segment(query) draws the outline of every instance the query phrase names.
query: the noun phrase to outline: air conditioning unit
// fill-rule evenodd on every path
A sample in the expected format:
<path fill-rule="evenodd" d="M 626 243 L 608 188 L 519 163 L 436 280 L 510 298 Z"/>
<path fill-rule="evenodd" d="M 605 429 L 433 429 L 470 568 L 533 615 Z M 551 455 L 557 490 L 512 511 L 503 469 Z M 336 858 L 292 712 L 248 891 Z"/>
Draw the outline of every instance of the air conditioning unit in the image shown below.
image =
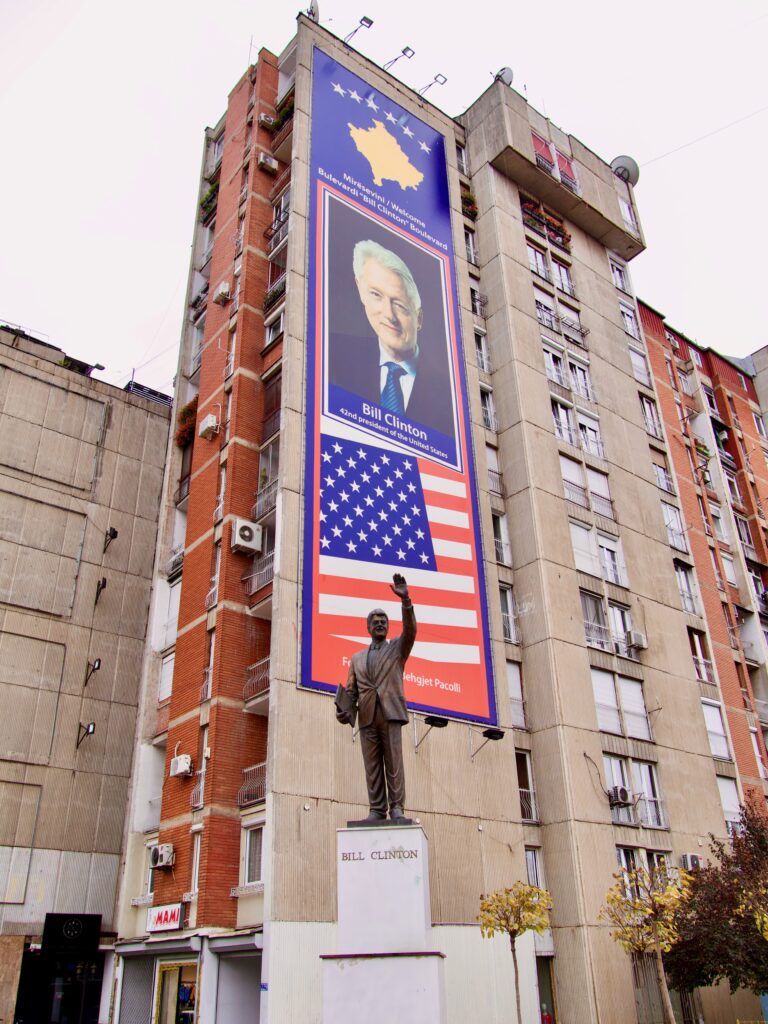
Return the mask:
<path fill-rule="evenodd" d="M 187 754 L 182 754 L 174 757 L 171 760 L 169 774 L 170 777 L 190 776 L 193 772 L 192 759 L 191 755 Z"/>
<path fill-rule="evenodd" d="M 152 846 L 150 852 L 150 862 L 153 869 L 172 867 L 175 862 L 175 853 L 173 844 L 167 843 Z"/>
<path fill-rule="evenodd" d="M 227 280 L 222 280 L 216 287 L 213 294 L 213 301 L 220 305 L 226 304 L 230 299 L 231 295 L 230 282 Z"/>
<path fill-rule="evenodd" d="M 211 413 L 205 416 L 201 421 L 198 428 L 198 432 L 199 436 L 206 439 L 210 439 L 218 432 L 219 426 L 216 415 Z"/>
<path fill-rule="evenodd" d="M 232 522 L 231 531 L 231 551 L 236 552 L 241 552 L 253 554 L 261 554 L 262 540 L 262 527 L 247 520 L 236 519 Z"/>
<path fill-rule="evenodd" d="M 632 802 L 631 794 L 628 788 L 624 786 L 613 786 L 609 792 L 609 803 L 611 807 L 618 806 L 629 806 Z"/>
<path fill-rule="evenodd" d="M 265 112 L 260 112 L 258 118 L 258 122 L 260 126 L 270 129 L 274 123 L 275 119 L 272 115 L 270 115 Z"/>
<path fill-rule="evenodd" d="M 277 160 L 270 155 L 264 152 L 259 152 L 257 163 L 259 168 L 272 174 L 276 174 L 279 166 Z"/>
<path fill-rule="evenodd" d="M 692 853 L 683 853 L 680 858 L 681 867 L 688 871 L 695 871 L 699 870 L 704 866 L 702 857 L 698 854 Z"/>
<path fill-rule="evenodd" d="M 706 469 L 702 468 L 701 471 L 701 475 L 702 483 L 707 487 L 711 485 L 712 479 L 710 471 Z"/>
<path fill-rule="evenodd" d="M 644 650 L 648 648 L 647 639 L 645 634 L 637 630 L 631 630 L 626 633 L 626 643 L 628 647 L 638 650 Z"/>

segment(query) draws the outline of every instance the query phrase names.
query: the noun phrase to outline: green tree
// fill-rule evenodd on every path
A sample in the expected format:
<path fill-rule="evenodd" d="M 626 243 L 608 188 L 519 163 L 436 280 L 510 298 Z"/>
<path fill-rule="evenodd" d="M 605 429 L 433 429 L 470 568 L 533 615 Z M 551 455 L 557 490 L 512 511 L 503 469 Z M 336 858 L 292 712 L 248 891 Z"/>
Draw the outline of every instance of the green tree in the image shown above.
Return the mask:
<path fill-rule="evenodd" d="M 739 828 L 729 841 L 711 840 L 714 863 L 692 875 L 690 896 L 678 915 L 679 940 L 665 957 L 665 965 L 674 986 L 688 991 L 727 980 L 731 989 L 745 988 L 757 993 L 768 991 L 768 894 L 768 816 L 757 803 L 749 803 L 742 808 Z"/>
<path fill-rule="evenodd" d="M 628 954 L 653 955 L 662 1003 L 665 1024 L 676 1024 L 664 968 L 663 954 L 671 949 L 678 938 L 677 913 L 688 897 L 690 876 L 682 871 L 672 875 L 663 870 L 649 871 L 641 867 L 636 869 L 615 874 L 616 884 L 606 893 L 606 901 L 600 912 L 600 918 L 612 925 L 611 936 Z"/>
<path fill-rule="evenodd" d="M 481 935 L 485 938 L 490 938 L 497 934 L 508 934 L 513 961 L 517 1016 L 518 1022 L 522 1022 L 518 966 L 516 951 L 516 939 L 527 931 L 541 933 L 549 927 L 549 911 L 552 905 L 551 895 L 547 890 L 520 882 L 515 882 L 512 887 L 499 890 L 487 896 L 481 896 L 479 918 Z"/>

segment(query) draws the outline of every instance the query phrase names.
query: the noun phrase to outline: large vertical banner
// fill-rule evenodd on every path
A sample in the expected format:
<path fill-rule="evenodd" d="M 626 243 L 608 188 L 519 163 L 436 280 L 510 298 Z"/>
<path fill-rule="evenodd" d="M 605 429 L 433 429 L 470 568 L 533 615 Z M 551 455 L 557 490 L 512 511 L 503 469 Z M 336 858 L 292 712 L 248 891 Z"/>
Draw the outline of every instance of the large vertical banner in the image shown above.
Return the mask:
<path fill-rule="evenodd" d="M 416 710 L 487 723 L 497 722 L 457 301 L 444 137 L 317 48 L 313 60 L 310 188 L 307 410 L 302 657 L 302 686 L 330 691 L 346 679 L 351 655 L 369 643 L 365 616 L 376 605 L 391 616 L 390 636 L 400 632 L 400 604 L 387 587 L 396 571 L 406 576 L 416 610 L 419 632 L 405 674 L 405 699 Z"/>

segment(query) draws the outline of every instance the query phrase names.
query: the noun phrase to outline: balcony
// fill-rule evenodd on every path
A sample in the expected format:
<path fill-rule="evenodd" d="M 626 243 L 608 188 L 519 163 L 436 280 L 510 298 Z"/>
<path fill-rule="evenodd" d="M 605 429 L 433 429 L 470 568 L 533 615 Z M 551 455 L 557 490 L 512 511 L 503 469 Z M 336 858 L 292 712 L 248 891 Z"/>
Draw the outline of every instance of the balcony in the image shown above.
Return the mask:
<path fill-rule="evenodd" d="M 275 218 L 270 226 L 265 230 L 264 234 L 268 241 L 267 251 L 268 257 L 272 255 L 288 236 L 288 226 L 290 210 L 287 208 L 281 211 Z"/>
<path fill-rule="evenodd" d="M 182 544 L 173 547 L 165 564 L 165 571 L 167 576 L 171 577 L 178 574 L 182 568 L 184 557 L 184 546 Z"/>
<path fill-rule="evenodd" d="M 710 660 L 694 655 L 693 659 L 696 676 L 701 681 L 712 683 L 716 683 L 713 664 Z"/>
<path fill-rule="evenodd" d="M 567 500 L 584 508 L 589 508 L 588 493 L 586 487 L 580 485 L 568 480 L 564 479 L 563 482 L 565 496 Z"/>
<path fill-rule="evenodd" d="M 662 799 L 641 796 L 638 801 L 636 807 L 637 813 L 641 824 L 647 827 L 663 829 L 668 828 L 668 823 L 664 805 Z"/>
<path fill-rule="evenodd" d="M 205 768 L 196 772 L 196 782 L 192 790 L 190 798 L 190 805 L 192 809 L 197 809 L 202 808 L 204 800 L 205 776 Z"/>
<path fill-rule="evenodd" d="M 499 538 L 495 538 L 495 543 L 496 561 L 500 564 L 509 566 L 511 563 L 510 547 L 508 542 Z"/>
<path fill-rule="evenodd" d="M 583 327 L 579 321 L 573 318 L 565 316 L 559 317 L 561 327 L 566 334 L 580 346 L 585 347 L 585 338 L 590 333 L 588 329 Z"/>
<path fill-rule="evenodd" d="M 273 480 L 269 481 L 257 492 L 256 499 L 251 512 L 253 519 L 258 519 L 270 512 L 275 508 L 278 485 L 278 481 L 275 477 Z"/>
<path fill-rule="evenodd" d="M 243 782 L 238 792 L 237 801 L 240 807 L 264 801 L 266 792 L 266 761 L 243 769 Z"/>
<path fill-rule="evenodd" d="M 542 326 L 546 327 L 555 332 L 560 333 L 559 319 L 552 309 L 541 302 L 536 301 L 536 316 L 538 321 Z"/>
<path fill-rule="evenodd" d="M 503 636 L 505 641 L 515 644 L 520 644 L 520 638 L 516 613 L 502 611 Z"/>
<path fill-rule="evenodd" d="M 204 605 L 207 610 L 212 609 L 217 604 L 218 596 L 218 581 L 213 580 L 211 586 L 204 599 Z"/>
<path fill-rule="evenodd" d="M 492 493 L 503 497 L 504 493 L 503 478 L 502 473 L 495 469 L 488 468 L 488 475 L 489 491 Z"/>
<path fill-rule="evenodd" d="M 203 671 L 203 682 L 200 693 L 200 702 L 201 704 L 211 699 L 212 668 L 209 666 Z"/>
<path fill-rule="evenodd" d="M 496 432 L 498 431 L 498 421 L 495 410 L 486 405 L 482 405 L 482 410 L 483 422 L 486 429 Z"/>
<path fill-rule="evenodd" d="M 247 594 L 252 596 L 265 586 L 273 579 L 274 573 L 274 550 L 266 553 L 254 561 L 253 566 L 253 572 L 248 576 L 244 578 Z"/>
<path fill-rule="evenodd" d="M 722 464 L 727 468 L 735 472 L 737 469 L 736 459 L 728 452 L 724 449 L 718 447 L 718 453 Z"/>
<path fill-rule="evenodd" d="M 667 526 L 666 529 L 668 541 L 671 547 L 679 551 L 687 553 L 688 551 L 687 543 L 685 533 L 670 526 Z"/>
<path fill-rule="evenodd" d="M 610 519 L 615 520 L 615 513 L 613 503 L 611 499 L 598 494 L 591 492 L 590 497 L 593 511 L 597 514 Z"/>
<path fill-rule="evenodd" d="M 262 423 L 262 444 L 273 436 L 280 430 L 281 422 L 281 410 L 278 408 L 265 416 Z"/>
<path fill-rule="evenodd" d="M 266 657 L 248 666 L 246 670 L 246 680 L 243 692 L 243 699 L 247 702 L 255 700 L 268 694 L 270 683 L 270 658 Z"/>
<path fill-rule="evenodd" d="M 287 274 L 285 272 L 278 277 L 266 292 L 263 304 L 265 312 L 277 303 L 280 298 L 286 293 Z"/>
<path fill-rule="evenodd" d="M 588 646 L 600 649 L 613 654 L 614 648 L 613 637 L 608 627 L 599 623 L 584 620 L 584 626 L 586 642 Z"/>
<path fill-rule="evenodd" d="M 539 818 L 535 791 L 532 789 L 526 789 L 520 788 L 519 792 L 521 808 L 521 817 L 523 822 L 538 822 Z"/>

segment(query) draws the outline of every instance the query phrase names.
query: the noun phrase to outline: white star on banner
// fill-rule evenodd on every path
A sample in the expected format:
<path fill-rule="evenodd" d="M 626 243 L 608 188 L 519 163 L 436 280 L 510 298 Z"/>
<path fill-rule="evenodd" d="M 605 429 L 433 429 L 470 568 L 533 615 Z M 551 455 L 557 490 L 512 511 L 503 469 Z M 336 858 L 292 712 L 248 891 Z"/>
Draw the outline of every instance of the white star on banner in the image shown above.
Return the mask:
<path fill-rule="evenodd" d="M 379 108 L 374 101 L 373 97 L 368 97 L 366 100 L 367 106 L 377 112 L 378 112 Z"/>
<path fill-rule="evenodd" d="M 358 103 L 362 102 L 362 97 L 354 90 L 349 90 L 349 97 L 354 100 Z"/>
<path fill-rule="evenodd" d="M 413 138 L 414 134 L 405 124 L 403 127 L 403 131 L 406 136 L 410 138 Z"/>
<path fill-rule="evenodd" d="M 430 154 L 432 149 L 428 146 L 422 141 L 418 143 L 420 147 L 425 153 Z"/>
<path fill-rule="evenodd" d="M 342 96 L 346 95 L 346 90 L 338 83 L 332 83 L 333 91 L 337 93 Z"/>
<path fill-rule="evenodd" d="M 391 112 L 386 112 L 385 115 L 386 120 L 392 122 L 390 123 L 396 124 L 397 120 Z"/>

